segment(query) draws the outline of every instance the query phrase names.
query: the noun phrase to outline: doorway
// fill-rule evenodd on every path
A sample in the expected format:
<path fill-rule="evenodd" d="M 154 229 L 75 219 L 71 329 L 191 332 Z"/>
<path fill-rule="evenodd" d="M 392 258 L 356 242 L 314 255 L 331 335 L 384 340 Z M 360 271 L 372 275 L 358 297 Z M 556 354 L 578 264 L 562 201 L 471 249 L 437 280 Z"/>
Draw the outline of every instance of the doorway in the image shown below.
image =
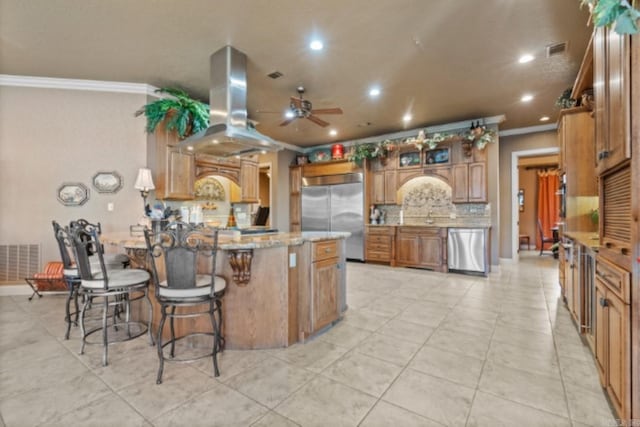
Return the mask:
<path fill-rule="evenodd" d="M 269 208 L 271 212 L 272 200 L 272 165 L 269 161 L 269 163 L 260 163 L 259 168 L 259 207 L 265 208 Z M 272 223 L 271 217 L 273 215 L 269 214 L 265 225 L 269 227 Z"/>
<path fill-rule="evenodd" d="M 526 158 L 556 155 L 560 152 L 558 147 L 549 147 L 545 148 L 517 151 L 512 152 L 511 165 L 511 222 L 512 226 L 511 233 L 511 259 L 515 262 L 519 262 L 520 234 L 520 227 L 519 223 L 520 217 L 519 190 L 521 189 L 519 175 L 519 166 L 520 160 Z M 537 194 L 528 195 L 526 190 L 524 194 L 526 204 L 527 198 L 536 197 Z M 533 243 L 535 240 L 535 233 L 529 237 Z"/>

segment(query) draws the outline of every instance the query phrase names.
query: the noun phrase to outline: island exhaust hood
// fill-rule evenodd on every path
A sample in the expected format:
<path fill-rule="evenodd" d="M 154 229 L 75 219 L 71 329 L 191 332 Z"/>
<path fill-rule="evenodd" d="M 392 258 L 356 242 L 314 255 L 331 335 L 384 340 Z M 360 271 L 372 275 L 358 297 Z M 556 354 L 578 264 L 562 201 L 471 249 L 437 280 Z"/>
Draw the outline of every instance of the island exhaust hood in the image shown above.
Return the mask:
<path fill-rule="evenodd" d="M 180 149 L 223 157 L 235 156 L 267 151 L 276 151 L 282 149 L 278 142 L 260 133 L 247 123 L 247 108 L 246 55 L 231 46 L 227 45 L 210 56 L 210 92 L 209 96 L 210 114 L 210 126 L 206 129 L 195 134 L 180 142 Z"/>

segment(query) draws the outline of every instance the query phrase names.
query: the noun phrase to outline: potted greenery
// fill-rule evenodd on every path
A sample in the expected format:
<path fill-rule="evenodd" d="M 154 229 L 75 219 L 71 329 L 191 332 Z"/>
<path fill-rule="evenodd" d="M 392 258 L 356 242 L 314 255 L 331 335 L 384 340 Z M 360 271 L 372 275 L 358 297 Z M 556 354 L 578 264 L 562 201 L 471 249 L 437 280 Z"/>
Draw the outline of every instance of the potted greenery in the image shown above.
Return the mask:
<path fill-rule="evenodd" d="M 170 97 L 162 98 L 145 105 L 135 113 L 135 116 L 145 115 L 147 119 L 146 131 L 152 134 L 158 125 L 166 119 L 165 126 L 168 131 L 176 131 L 181 140 L 191 135 L 207 128 L 209 124 L 209 106 L 206 104 L 190 97 L 187 93 L 182 90 L 174 88 L 162 88 L 155 91 L 157 93 L 161 93 L 170 95 Z"/>

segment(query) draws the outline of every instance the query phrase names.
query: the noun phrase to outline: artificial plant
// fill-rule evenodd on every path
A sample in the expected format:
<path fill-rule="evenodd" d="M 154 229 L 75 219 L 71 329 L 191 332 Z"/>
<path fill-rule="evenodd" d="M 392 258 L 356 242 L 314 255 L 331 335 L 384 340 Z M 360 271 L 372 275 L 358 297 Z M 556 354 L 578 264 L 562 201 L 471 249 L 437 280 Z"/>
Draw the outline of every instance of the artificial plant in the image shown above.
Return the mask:
<path fill-rule="evenodd" d="M 640 18 L 640 10 L 638 10 L 638 0 L 581 0 L 581 5 L 588 5 L 591 12 L 591 17 L 595 27 L 601 27 L 605 26 L 612 27 L 617 34 L 635 34 L 639 32 L 638 21 Z"/>
<path fill-rule="evenodd" d="M 162 98 L 145 105 L 135 113 L 136 116 L 145 115 L 147 119 L 146 131 L 152 134 L 158 125 L 162 122 L 166 120 L 165 126 L 168 131 L 176 131 L 181 140 L 191 135 L 207 128 L 209 124 L 209 106 L 202 102 L 191 98 L 185 91 L 174 88 L 160 88 L 154 92 L 170 95 L 170 97 Z"/>

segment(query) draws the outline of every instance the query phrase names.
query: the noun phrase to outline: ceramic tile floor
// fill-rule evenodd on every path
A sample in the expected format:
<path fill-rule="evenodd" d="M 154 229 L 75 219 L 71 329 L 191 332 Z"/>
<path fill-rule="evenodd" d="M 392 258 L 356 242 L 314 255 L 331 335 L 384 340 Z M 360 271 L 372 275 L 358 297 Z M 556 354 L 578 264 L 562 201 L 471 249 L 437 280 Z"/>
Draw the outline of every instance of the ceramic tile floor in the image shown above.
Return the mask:
<path fill-rule="evenodd" d="M 64 342 L 63 297 L 50 295 L 28 303 L 25 296 L 0 297 L 0 426 L 399 426 L 612 426 L 616 424 L 599 384 L 590 352 L 582 343 L 565 307 L 559 300 L 556 260 L 533 252 L 523 256 L 519 264 L 505 265 L 487 278 L 348 263 L 348 311 L 343 321 L 314 340 L 285 349 L 258 351 L 225 351 L 220 358 L 222 375 L 214 380 L 209 360 L 185 365 L 167 364 L 163 385 L 155 385 L 157 362 L 155 350 L 142 338 L 110 347 L 110 365 L 102 368 L 100 347 L 91 345 L 83 356 L 78 355 L 78 329 L 72 330 L 72 339 Z"/>

